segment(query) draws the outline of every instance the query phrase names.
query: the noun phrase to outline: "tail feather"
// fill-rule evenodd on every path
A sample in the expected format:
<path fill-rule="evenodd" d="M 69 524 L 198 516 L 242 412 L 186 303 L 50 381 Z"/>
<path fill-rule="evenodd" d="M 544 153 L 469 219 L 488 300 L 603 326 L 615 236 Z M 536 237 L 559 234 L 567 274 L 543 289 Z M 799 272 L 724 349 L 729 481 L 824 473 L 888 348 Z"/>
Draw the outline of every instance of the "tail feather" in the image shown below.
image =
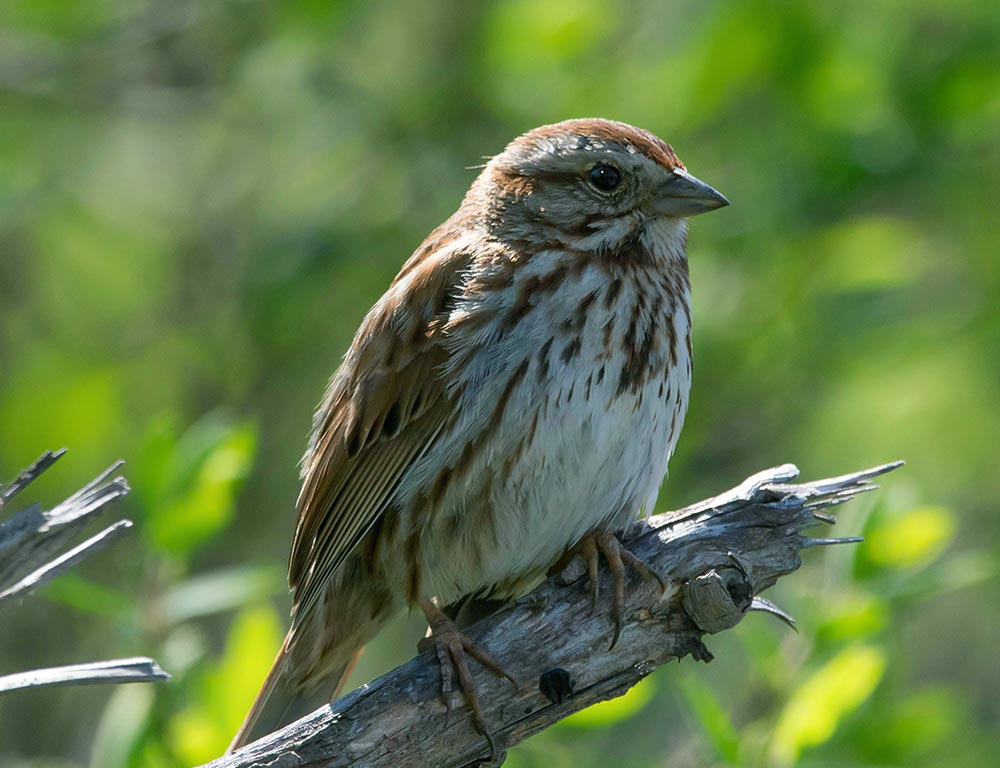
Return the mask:
<path fill-rule="evenodd" d="M 227 754 L 263 737 L 312 712 L 338 696 L 362 652 L 363 647 L 356 650 L 342 667 L 333 669 L 325 678 L 331 685 L 321 684 L 305 689 L 291 677 L 287 652 L 290 635 L 283 644 L 258 694 L 245 719 L 227 750 Z"/>

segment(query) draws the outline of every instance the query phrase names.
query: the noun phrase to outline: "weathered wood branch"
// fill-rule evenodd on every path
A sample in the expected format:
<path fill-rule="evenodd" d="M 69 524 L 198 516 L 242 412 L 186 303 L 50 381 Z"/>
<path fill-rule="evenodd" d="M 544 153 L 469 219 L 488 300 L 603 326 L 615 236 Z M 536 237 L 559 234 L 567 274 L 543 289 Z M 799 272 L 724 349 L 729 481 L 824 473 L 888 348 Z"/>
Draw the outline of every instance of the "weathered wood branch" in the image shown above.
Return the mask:
<path fill-rule="evenodd" d="M 799 471 L 789 464 L 759 473 L 727 493 L 679 511 L 656 516 L 631 528 L 625 539 L 630 550 L 657 570 L 668 586 L 661 596 L 658 585 L 631 578 L 621 638 L 611 650 L 612 625 L 606 602 L 595 612 L 585 588 L 552 578 L 526 597 L 475 624 L 468 633 L 519 679 L 519 689 L 479 668 L 475 671 L 485 715 L 497 744 L 493 765 L 503 760 L 503 751 L 586 706 L 621 695 L 660 664 L 689 655 L 698 661 L 712 658 L 701 637 L 733 627 L 751 610 L 765 610 L 789 621 L 789 617 L 757 595 L 800 566 L 800 550 L 813 546 L 854 542 L 860 539 L 809 538 L 804 529 L 834 519 L 821 511 L 876 487 L 868 481 L 899 466 L 894 463 L 836 478 L 803 484 L 792 484 Z M 439 696 L 439 670 L 432 652 L 425 652 L 398 668 L 275 733 L 203 768 L 264 768 L 430 766 L 448 768 L 480 765 L 490 759 L 489 743 L 472 729 L 459 694 L 450 717 Z"/>
<path fill-rule="evenodd" d="M 81 490 L 51 510 L 45 512 L 37 503 L 17 512 L 0 525 L 0 603 L 32 590 L 73 566 L 131 526 L 129 520 L 120 520 L 89 539 L 66 551 L 62 551 L 94 517 L 100 514 L 110 502 L 128 493 L 129 488 L 124 478 L 118 477 L 108 481 L 108 477 L 121 466 L 121 461 L 112 466 Z M 12 499 L 63 455 L 64 451 L 46 453 L 8 485 L 0 489 L 0 508 L 9 504 Z"/>
<path fill-rule="evenodd" d="M 0 609 L 8 601 L 21 597 L 74 566 L 109 543 L 131 527 L 131 520 L 121 519 L 73 546 L 84 528 L 112 502 L 128 493 L 129 486 L 123 477 L 108 478 L 122 465 L 119 461 L 68 499 L 47 512 L 35 503 L 22 509 L 0 524 Z M 22 689 L 42 686 L 132 682 L 166 680 L 170 677 L 150 658 L 130 658 L 36 670 L 0 677 L 0 694 Z M 48 451 L 10 483 L 0 487 L 0 511 L 9 505 L 12 500 L 65 453 Z"/>
<path fill-rule="evenodd" d="M 169 679 L 169 675 L 162 670 L 154 660 L 144 657 L 131 658 L 71 665 L 40 669 L 0 677 L 0 694 L 8 693 L 13 691 L 44 686 L 142 682 L 151 682 Z"/>

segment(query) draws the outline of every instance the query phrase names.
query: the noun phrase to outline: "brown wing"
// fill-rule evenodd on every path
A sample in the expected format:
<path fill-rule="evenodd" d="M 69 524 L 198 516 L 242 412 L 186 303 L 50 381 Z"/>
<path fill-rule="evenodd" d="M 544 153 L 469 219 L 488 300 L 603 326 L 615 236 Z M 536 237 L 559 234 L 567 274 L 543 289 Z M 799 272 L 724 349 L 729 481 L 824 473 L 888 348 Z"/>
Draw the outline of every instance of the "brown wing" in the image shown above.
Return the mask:
<path fill-rule="evenodd" d="M 303 466 L 303 487 L 298 500 L 298 517 L 289 561 L 289 584 L 295 593 L 296 617 L 303 617 L 322 595 L 326 583 L 390 503 L 392 494 L 407 468 L 426 451 L 453 413 L 441 375 L 448 355 L 441 338 L 450 300 L 459 288 L 461 270 L 468 264 L 468 257 L 448 249 L 424 249 L 410 258 L 386 294 L 366 317 L 342 365 L 332 380 L 316 417 L 312 439 Z"/>

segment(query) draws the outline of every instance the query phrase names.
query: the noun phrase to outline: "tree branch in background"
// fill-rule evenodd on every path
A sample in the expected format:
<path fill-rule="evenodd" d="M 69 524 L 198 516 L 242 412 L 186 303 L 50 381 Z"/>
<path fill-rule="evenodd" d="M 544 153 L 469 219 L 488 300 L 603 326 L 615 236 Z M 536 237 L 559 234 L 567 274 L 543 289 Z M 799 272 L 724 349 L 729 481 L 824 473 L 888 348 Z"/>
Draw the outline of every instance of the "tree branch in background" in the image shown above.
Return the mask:
<path fill-rule="evenodd" d="M 799 471 L 790 464 L 761 472 L 727 493 L 679 511 L 656 516 L 634 526 L 624 538 L 630 550 L 659 572 L 668 587 L 661 597 L 658 585 L 632 577 L 627 597 L 623 630 L 615 649 L 608 648 L 613 630 L 607 599 L 594 611 L 586 588 L 552 578 L 526 597 L 474 625 L 467 633 L 519 680 L 519 689 L 481 669 L 475 670 L 481 701 L 496 744 L 492 765 L 502 762 L 505 750 L 588 705 L 621 695 L 660 665 L 688 655 L 706 662 L 712 658 L 701 637 L 733 627 L 751 610 L 767 611 L 790 623 L 790 617 L 757 595 L 800 566 L 800 550 L 814 546 L 856 542 L 858 538 L 811 538 L 803 533 L 808 527 L 835 522 L 824 510 L 877 487 L 868 481 L 899 466 L 900 462 L 814 483 L 792 484 Z M 450 716 L 440 699 L 439 667 L 431 652 L 425 652 L 387 674 L 269 736 L 203 768 L 298 768 L 324 766 L 379 768 L 393 766 L 457 768 L 491 763 L 491 747 L 472 727 L 459 692 Z M 607 574 L 602 572 L 603 590 L 608 590 Z"/>
<path fill-rule="evenodd" d="M 7 693 L 17 690 L 44 686 L 163 681 L 170 678 L 153 659 L 142 657 L 131 658 L 46 668 L 0 677 L 0 694 Z"/>
<path fill-rule="evenodd" d="M 74 546 L 70 546 L 88 523 L 102 512 L 109 503 L 129 493 L 129 486 L 123 477 L 107 478 L 122 465 L 119 461 L 74 495 L 51 510 L 45 512 L 37 503 L 17 512 L 0 524 L 0 609 L 10 600 L 21 597 L 64 572 L 105 546 L 131 527 L 131 520 L 121 519 Z M 52 685 L 135 682 L 165 680 L 170 677 L 150 658 L 130 658 L 38 670 L 0 677 L 0 694 L 22 689 Z M 65 453 L 61 451 L 46 453 L 8 485 L 0 487 L 0 511 L 9 505 L 12 500 Z"/>

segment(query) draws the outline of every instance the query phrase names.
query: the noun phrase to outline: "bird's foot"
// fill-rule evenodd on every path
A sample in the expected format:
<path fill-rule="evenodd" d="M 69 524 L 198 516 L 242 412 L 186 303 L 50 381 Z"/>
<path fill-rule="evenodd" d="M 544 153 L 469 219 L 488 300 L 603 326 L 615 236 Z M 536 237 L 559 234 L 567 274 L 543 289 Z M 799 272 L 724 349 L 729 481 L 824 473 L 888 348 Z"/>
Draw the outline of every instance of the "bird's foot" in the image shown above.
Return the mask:
<path fill-rule="evenodd" d="M 580 556 L 586 564 L 593 608 L 597 610 L 599 599 L 599 562 L 601 555 L 605 559 L 611 572 L 614 589 L 611 606 L 614 629 L 610 649 L 614 648 L 620 636 L 624 618 L 625 590 L 625 565 L 631 566 L 643 579 L 658 581 L 662 592 L 666 590 L 666 583 L 658 573 L 624 547 L 616 534 L 606 531 L 592 531 L 579 540 L 550 570 L 550 574 L 557 574 L 563 571 L 576 556 Z"/>
<path fill-rule="evenodd" d="M 454 678 L 456 677 L 470 707 L 473 726 L 487 740 L 492 755 L 497 754 L 493 738 L 486 725 L 476 685 L 468 665 L 468 656 L 499 677 L 504 677 L 517 687 L 517 682 L 488 652 L 460 631 L 453 621 L 436 605 L 429 599 L 421 599 L 420 606 L 426 616 L 437 657 L 441 676 L 441 696 L 450 713 Z"/>

